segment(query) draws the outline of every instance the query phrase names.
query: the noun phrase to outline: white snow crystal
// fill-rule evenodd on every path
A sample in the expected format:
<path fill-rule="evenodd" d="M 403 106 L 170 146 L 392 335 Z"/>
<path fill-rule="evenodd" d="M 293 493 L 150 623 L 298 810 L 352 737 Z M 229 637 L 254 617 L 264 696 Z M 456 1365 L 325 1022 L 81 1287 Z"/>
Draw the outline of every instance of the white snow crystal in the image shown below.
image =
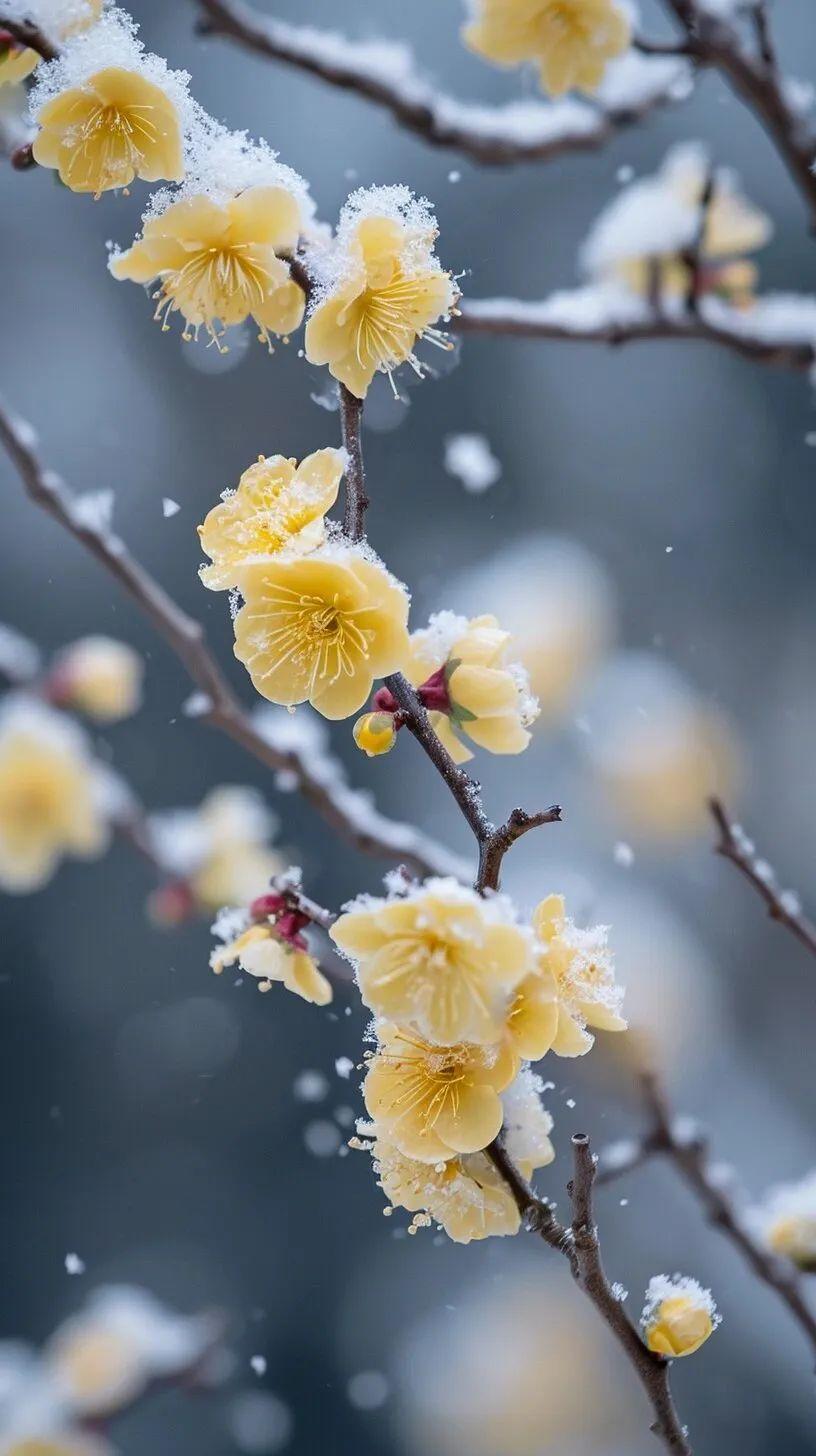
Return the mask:
<path fill-rule="evenodd" d="M 181 508 L 178 502 L 168 497 L 162 497 L 162 511 L 164 518 L 169 518 L 177 514 Z"/>
<path fill-rule="evenodd" d="M 85 1272 L 86 1266 L 84 1262 L 76 1252 L 70 1252 L 66 1254 L 64 1262 L 66 1271 L 69 1275 L 76 1276 L 82 1275 Z"/>
<path fill-rule="evenodd" d="M 643 1326 L 648 1327 L 660 1305 L 664 1300 L 678 1296 L 683 1296 L 689 1299 L 695 1308 L 703 1309 L 709 1316 L 715 1328 L 721 1321 L 711 1291 L 702 1287 L 694 1278 L 676 1273 L 672 1275 L 660 1274 L 651 1277 L 646 1293 L 646 1297 L 641 1319 Z"/>

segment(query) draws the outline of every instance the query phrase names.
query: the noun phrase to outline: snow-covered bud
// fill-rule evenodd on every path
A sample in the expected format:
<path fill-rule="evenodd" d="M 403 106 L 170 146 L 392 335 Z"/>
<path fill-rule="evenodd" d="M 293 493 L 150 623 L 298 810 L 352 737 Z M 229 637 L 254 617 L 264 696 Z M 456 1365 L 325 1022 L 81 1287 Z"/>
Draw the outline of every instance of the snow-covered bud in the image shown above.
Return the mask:
<path fill-rule="evenodd" d="M 669 1358 L 682 1357 L 695 1352 L 710 1336 L 720 1321 L 711 1292 L 702 1288 L 697 1281 L 688 1277 L 659 1275 L 652 1278 L 648 1287 L 641 1322 L 646 1344 L 653 1352 Z"/>
<path fill-rule="evenodd" d="M 371 758 L 389 752 L 396 741 L 395 715 L 388 712 L 376 711 L 364 714 L 356 720 L 353 729 L 354 740 L 358 748 Z"/>

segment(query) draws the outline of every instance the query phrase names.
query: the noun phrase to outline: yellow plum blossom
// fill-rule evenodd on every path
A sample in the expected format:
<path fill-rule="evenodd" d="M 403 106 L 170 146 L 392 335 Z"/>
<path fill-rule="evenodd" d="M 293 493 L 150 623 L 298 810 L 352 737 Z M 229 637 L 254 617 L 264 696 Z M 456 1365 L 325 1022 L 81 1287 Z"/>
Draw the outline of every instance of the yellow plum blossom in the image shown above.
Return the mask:
<path fill-rule="evenodd" d="M 204 586 L 216 590 L 235 587 L 235 569 L 252 558 L 276 554 L 283 550 L 300 554 L 311 551 L 321 544 L 325 535 L 324 516 L 335 503 L 345 464 L 345 453 L 332 447 L 312 452 L 300 463 L 279 455 L 261 457 L 241 475 L 237 491 L 226 493 L 221 502 L 211 510 L 198 530 L 202 547 L 213 563 L 201 568 L 199 573 Z"/>
<path fill-rule="evenodd" d="M 805 1272 L 816 1272 L 816 1173 L 811 1173 L 798 1182 L 783 1184 L 771 1189 L 761 1207 L 751 1211 L 751 1222 L 759 1239 L 775 1254 L 790 1261 Z"/>
<path fill-rule="evenodd" d="M 628 1025 L 620 1013 L 624 991 L 615 981 L 613 961 L 606 942 L 606 927 L 600 926 L 581 931 L 566 917 L 563 896 L 551 894 L 537 906 L 533 919 L 534 930 L 544 948 L 542 970 L 551 974 L 555 982 L 558 1001 L 558 1019 L 551 1046 L 556 1055 L 572 1057 L 584 1054 L 592 1046 L 594 1038 L 587 1030 L 587 1025 L 606 1031 L 624 1031 Z"/>
<path fill-rule="evenodd" d="M 213 952 L 210 964 L 215 973 L 220 974 L 225 968 L 238 962 L 243 970 L 259 980 L 259 989 L 263 991 L 270 989 L 273 982 L 280 982 L 290 991 L 307 1001 L 322 1006 L 328 1004 L 333 996 L 331 985 L 307 951 L 276 936 L 274 926 L 268 923 L 250 925 L 222 947 Z"/>
<path fill-rule="evenodd" d="M 140 705 L 143 664 L 140 655 L 125 643 L 100 635 L 80 639 L 60 654 L 48 685 L 49 693 L 54 701 L 77 710 L 100 723 L 112 723 L 130 717 Z"/>
<path fill-rule="evenodd" d="M 465 762 L 474 756 L 458 735 L 464 734 L 480 747 L 497 754 L 515 754 L 524 750 L 530 742 L 529 728 L 539 714 L 539 704 L 531 693 L 526 671 L 520 664 L 505 662 L 510 634 L 501 629 L 495 616 L 483 615 L 469 620 L 447 611 L 431 617 L 428 628 L 411 633 L 411 658 L 407 672 L 413 684 L 424 688 L 420 694 L 430 714 L 433 726 L 457 764 Z"/>
<path fill-rule="evenodd" d="M 138 71 L 110 65 L 89 76 L 81 85 L 63 90 L 46 102 L 37 115 L 39 130 L 33 144 L 33 155 L 39 165 L 57 169 L 62 182 L 73 191 L 94 194 L 97 198 L 107 190 L 125 188 L 137 177 L 147 181 L 167 180 L 180 181 L 184 175 L 181 121 L 173 98 Z"/>
<path fill-rule="evenodd" d="M 11 35 L 0 27 L 0 87 L 8 86 L 20 83 L 34 71 L 40 60 L 39 53 L 16 42 Z"/>
<path fill-rule="evenodd" d="M 22 699 L 7 700 L 0 712 L 0 886 L 7 891 L 26 892 L 37 888 L 46 882 L 65 853 L 86 859 L 98 855 L 106 847 L 108 831 L 101 801 L 101 780 L 83 736 L 73 723 L 43 705 Z"/>
<path fill-rule="evenodd" d="M 252 316 L 259 328 L 259 338 L 271 348 L 270 335 L 286 336 L 300 324 L 306 306 L 303 291 L 290 275 L 290 264 L 279 254 L 290 254 L 296 246 L 303 222 L 302 202 L 295 192 L 282 185 L 257 185 L 222 203 L 203 192 L 185 197 L 146 221 L 142 235 L 127 251 L 113 257 L 110 266 L 114 277 L 144 284 L 159 279 L 156 317 L 167 330 L 169 316 L 178 311 L 185 320 L 184 338 L 194 337 L 202 326 L 216 344 L 223 330 Z"/>
<path fill-rule="evenodd" d="M 452 310 L 458 296 L 457 287 L 433 254 L 436 222 L 423 204 L 417 203 L 406 187 L 376 188 L 354 194 L 343 210 L 334 251 L 330 255 L 329 272 L 305 328 L 305 352 L 310 363 L 324 366 L 358 398 L 364 398 L 377 371 L 389 375 L 407 360 L 421 376 L 422 370 L 413 353 L 418 340 L 424 337 L 447 348 L 446 340 L 433 325 Z"/>
<path fill-rule="evenodd" d="M 612 0 L 473 0 L 473 19 L 463 30 L 463 37 L 468 47 L 486 59 L 501 66 L 516 66 L 529 61 L 538 65 L 542 87 L 552 96 L 560 96 L 574 87 L 592 93 L 600 85 L 608 62 L 629 46 L 630 26 L 627 17 Z"/>
<path fill-rule="evenodd" d="M 236 579 L 245 604 L 235 618 L 235 654 L 249 672 L 256 690 L 270 701 L 290 707 L 307 700 L 328 719 L 346 718 L 364 706 L 375 680 L 403 668 L 409 652 L 407 626 L 409 600 L 405 590 L 380 563 L 354 549 L 335 549 L 302 557 L 272 559 L 244 565 Z"/>
<path fill-rule="evenodd" d="M 378 1183 L 392 1207 L 401 1208 L 419 1216 L 409 1227 L 409 1232 L 432 1221 L 440 1224 L 451 1239 L 459 1244 L 493 1236 L 515 1235 L 520 1227 L 520 1214 L 505 1181 L 484 1153 L 456 1156 L 435 1165 L 405 1156 L 388 1138 L 378 1136 L 371 1148 L 374 1169 Z"/>
<path fill-rule="evenodd" d="M 443 1161 L 457 1154 L 481 1152 L 497 1135 L 502 1125 L 503 1112 L 500 1094 L 510 1083 L 518 1070 L 518 1060 L 506 1041 L 491 1047 L 465 1043 L 443 1047 L 425 1041 L 412 1032 L 387 1023 L 378 1028 L 378 1050 L 369 1058 L 363 1089 L 366 1108 L 384 1136 L 406 1156 L 428 1163 Z"/>
<path fill-rule="evenodd" d="M 329 933 L 337 945 L 356 964 L 362 999 L 375 1013 L 403 1026 L 414 1025 L 423 1038 L 443 1046 L 464 1042 L 488 1044 L 501 1038 L 506 1010 L 514 990 L 535 965 L 532 938 L 514 923 L 507 902 L 500 896 L 484 898 L 452 879 L 432 879 L 401 897 L 388 900 L 368 898 L 339 917 Z"/>
<path fill-rule="evenodd" d="M 41 59 L 39 53 L 18 43 L 11 35 L 0 26 L 0 87 L 19 83 L 32 74 Z M 101 14 L 103 0 L 84 0 L 83 9 L 70 23 L 56 26 L 57 39 L 64 40 L 88 28 Z"/>
<path fill-rule="evenodd" d="M 376 711 L 362 715 L 354 724 L 353 735 L 357 747 L 369 757 L 379 756 L 390 751 L 396 741 L 396 731 L 393 713 Z"/>
<path fill-rule="evenodd" d="M 649 1349 L 668 1358 L 682 1357 L 695 1352 L 712 1334 L 720 1319 L 710 1291 L 704 1289 L 692 1278 L 656 1276 L 650 1281 L 641 1322 L 646 1343 Z"/>

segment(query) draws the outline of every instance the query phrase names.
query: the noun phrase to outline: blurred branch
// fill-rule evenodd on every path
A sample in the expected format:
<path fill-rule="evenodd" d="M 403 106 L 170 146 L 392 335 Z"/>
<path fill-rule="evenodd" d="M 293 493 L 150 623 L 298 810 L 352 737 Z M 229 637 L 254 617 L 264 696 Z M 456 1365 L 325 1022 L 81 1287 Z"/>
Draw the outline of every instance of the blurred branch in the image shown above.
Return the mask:
<path fill-rule="evenodd" d="M 237 702 L 209 647 L 201 624 L 188 616 L 141 565 L 129 553 L 121 539 L 104 526 L 89 521 L 61 478 L 43 464 L 37 453 L 35 433 L 27 423 L 15 417 L 0 401 L 0 441 L 17 471 L 29 497 L 93 555 L 111 573 L 168 644 L 202 695 L 202 711 L 196 716 L 227 735 L 271 771 L 288 775 L 298 790 L 333 829 L 362 852 L 396 862 L 403 861 L 421 875 L 458 873 L 456 857 L 414 828 L 385 818 L 349 791 L 342 781 L 321 773 L 295 748 L 277 749 L 255 725 L 249 713 Z"/>
<path fill-rule="evenodd" d="M 18 45 L 24 48 L 34 50 L 44 61 L 50 61 L 56 58 L 59 53 L 58 48 L 51 43 L 44 31 L 31 21 L 10 19 L 5 16 L 0 7 L 0 37 L 4 31 Z"/>
<path fill-rule="evenodd" d="M 793 892 L 780 890 L 771 866 L 768 862 L 757 857 L 753 843 L 749 840 L 740 826 L 730 819 L 724 806 L 718 799 L 712 798 L 708 804 L 720 835 L 715 848 L 716 852 L 731 861 L 764 902 L 769 916 L 787 928 L 811 954 L 816 956 L 816 925 L 803 913 Z"/>
<path fill-rule="evenodd" d="M 800 338 L 792 335 L 789 318 L 779 325 L 778 336 L 773 338 L 773 321 L 769 316 L 764 333 L 751 331 L 751 309 L 741 313 L 716 300 L 698 299 L 695 311 L 655 313 L 646 302 L 635 297 L 611 299 L 607 317 L 600 316 L 594 307 L 582 313 L 581 305 L 596 302 L 596 291 L 593 287 L 559 292 L 544 300 L 530 302 L 509 298 L 459 300 L 459 314 L 450 324 L 458 333 L 500 335 L 533 339 L 605 344 L 615 347 L 634 342 L 669 340 L 713 343 L 755 362 L 807 372 L 816 361 L 813 322 L 803 316 Z M 814 299 L 803 294 L 802 303 L 814 308 Z M 787 305 L 794 306 L 794 296 L 784 296 Z"/>
<path fill-rule="evenodd" d="M 640 1077 L 640 1087 L 649 1122 L 646 1132 L 640 1140 L 632 1140 L 628 1157 L 619 1156 L 615 1147 L 600 1155 L 598 1183 L 608 1184 L 656 1156 L 663 1156 L 670 1161 L 700 1205 L 709 1223 L 720 1231 L 738 1252 L 757 1279 L 771 1289 L 786 1306 L 816 1354 L 816 1317 L 805 1300 L 800 1281 L 792 1269 L 763 1247 L 747 1229 L 722 1180 L 710 1163 L 707 1137 L 697 1125 L 684 1118 L 677 1118 L 670 1110 L 665 1093 L 655 1073 L 643 1072 Z"/>
<path fill-rule="evenodd" d="M 573 101 L 551 104 L 534 102 L 512 103 L 504 107 L 464 103 L 438 92 L 420 75 L 407 46 L 382 43 L 352 43 L 339 34 L 289 24 L 261 14 L 238 0 L 192 0 L 201 14 L 196 28 L 203 34 L 223 37 L 266 59 L 282 62 L 368 100 L 390 112 L 397 123 L 433 146 L 458 150 L 481 164 L 498 165 L 549 160 L 567 153 L 597 150 L 623 129 L 639 123 L 654 110 L 672 100 L 676 74 L 646 98 L 631 105 L 603 108 Z"/>
<path fill-rule="evenodd" d="M 759 44 L 756 54 L 747 48 L 737 26 L 723 16 L 713 14 L 699 4 L 699 0 L 664 0 L 666 7 L 683 29 L 689 55 L 697 65 L 717 69 L 734 92 L 754 114 L 770 138 L 806 205 L 812 229 L 816 232 L 816 177 L 812 169 L 816 156 L 816 136 L 790 100 L 784 79 L 777 69 L 772 38 L 763 3 L 754 6 L 754 21 Z"/>
<path fill-rule="evenodd" d="M 711 206 L 714 199 L 716 177 L 713 167 L 709 164 L 706 173 L 699 206 L 699 213 L 695 235 L 689 246 L 682 251 L 681 258 L 688 271 L 688 281 L 684 301 L 687 312 L 695 317 L 699 315 L 703 281 L 702 272 L 702 263 L 704 244 Z"/>

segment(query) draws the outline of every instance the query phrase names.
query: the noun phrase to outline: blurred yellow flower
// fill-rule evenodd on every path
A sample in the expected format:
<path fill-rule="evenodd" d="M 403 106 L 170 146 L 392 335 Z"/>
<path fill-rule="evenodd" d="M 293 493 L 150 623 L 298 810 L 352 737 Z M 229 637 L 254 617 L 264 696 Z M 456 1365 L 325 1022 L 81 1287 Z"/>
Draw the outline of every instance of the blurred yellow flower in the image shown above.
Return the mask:
<path fill-rule="evenodd" d="M 270 334 L 286 336 L 301 323 L 305 306 L 303 290 L 290 278 L 290 264 L 278 255 L 292 253 L 297 243 L 303 219 L 301 203 L 295 194 L 282 186 L 252 186 L 222 205 L 203 193 L 185 198 L 146 222 L 142 236 L 124 253 L 114 256 L 110 265 L 114 277 L 144 284 L 160 279 L 156 317 L 167 330 L 169 316 L 180 311 L 186 323 L 184 338 L 195 337 L 202 326 L 216 344 L 222 330 L 252 316 L 259 327 L 259 338 L 271 348 Z"/>
<path fill-rule="evenodd" d="M 394 715 L 389 712 L 373 712 L 362 715 L 354 724 L 353 735 L 356 746 L 369 757 L 379 756 L 390 751 L 396 741 L 396 730 L 394 724 Z"/>
<path fill-rule="evenodd" d="M 421 1216 L 411 1226 L 409 1231 L 432 1220 L 441 1225 L 452 1240 L 460 1244 L 493 1236 L 515 1235 L 520 1227 L 520 1216 L 514 1200 L 504 1180 L 484 1154 L 458 1155 L 436 1166 L 407 1157 L 389 1140 L 378 1136 L 372 1146 L 373 1164 L 378 1183 L 391 1205 Z"/>
<path fill-rule="evenodd" d="M 446 1047 L 459 1042 L 490 1043 L 500 1039 L 509 998 L 524 976 L 534 968 L 533 942 L 528 933 L 513 923 L 503 897 L 483 898 L 451 879 L 431 880 L 402 897 L 389 900 L 366 899 L 362 907 L 341 915 L 330 931 L 333 941 L 356 963 L 362 1000 L 376 1013 L 403 1026 L 414 1025 L 423 1038 Z"/>
<path fill-rule="evenodd" d="M 308 952 L 279 938 L 272 923 L 252 924 L 212 954 L 210 964 L 216 974 L 220 974 L 225 968 L 238 962 L 243 970 L 259 980 L 259 990 L 269 990 L 273 982 L 280 982 L 290 991 L 307 1001 L 322 1006 L 332 1001 L 332 987 Z"/>
<path fill-rule="evenodd" d="M 0 87 L 21 82 L 33 72 L 40 60 L 38 52 L 22 46 L 0 25 Z M 88 28 L 101 15 L 103 0 L 84 0 L 83 11 L 67 24 L 51 26 L 50 30 L 56 30 L 58 39 L 63 40 Z"/>
<path fill-rule="evenodd" d="M 147 1372 L 142 1352 L 132 1340 L 117 1337 L 114 1331 L 105 1327 L 97 1327 L 77 1316 L 76 1321 L 67 1323 L 52 1341 L 47 1352 L 50 1373 L 71 1409 L 84 1415 L 105 1416 L 128 1404 L 141 1393 L 147 1382 Z"/>
<path fill-rule="evenodd" d="M 551 1043 L 552 1050 L 558 1055 L 570 1057 L 584 1054 L 592 1046 L 594 1038 L 586 1029 L 587 1025 L 606 1031 L 626 1031 L 627 1023 L 620 1013 L 624 991 L 615 981 L 612 957 L 606 943 L 606 927 L 600 926 L 581 931 L 566 917 L 563 897 L 551 894 L 536 907 L 533 919 L 534 931 L 544 947 L 542 970 L 552 975 L 557 989 L 558 1005 L 557 1027 Z"/>
<path fill-rule="evenodd" d="M 539 66 L 542 87 L 552 96 L 560 96 L 574 87 L 592 93 L 602 81 L 608 61 L 621 54 L 629 46 L 630 25 L 625 13 L 611 0 L 473 0 L 473 19 L 463 30 L 463 37 L 468 47 L 488 60 L 502 66 L 515 66 L 531 60 Z"/>
<path fill-rule="evenodd" d="M 783 1184 L 771 1189 L 760 1207 L 751 1211 L 751 1223 L 759 1239 L 778 1256 L 788 1259 L 805 1272 L 816 1272 L 816 1173 L 811 1172 L 798 1182 Z"/>
<path fill-rule="evenodd" d="M 34 890 L 47 881 L 63 853 L 88 858 L 101 853 L 109 837 L 100 802 L 100 779 L 84 740 L 74 724 L 40 704 L 20 699 L 6 702 L 0 715 L 0 888 L 16 893 Z"/>
<path fill-rule="evenodd" d="M 744 307 L 752 303 L 759 270 L 744 256 L 767 245 L 773 230 L 770 218 L 742 194 L 737 176 L 729 169 L 712 167 L 705 148 L 695 143 L 684 143 L 671 148 L 657 174 L 637 181 L 618 195 L 598 218 L 584 250 L 585 266 L 594 277 L 618 279 L 637 294 L 648 295 L 656 283 L 662 295 L 684 298 L 692 279 L 683 252 L 696 240 L 706 188 L 710 189 L 699 250 L 698 287 L 701 293 L 719 293 L 735 306 Z M 644 231 L 652 240 L 648 252 L 642 251 Z"/>
<path fill-rule="evenodd" d="M 641 1321 L 646 1344 L 653 1352 L 669 1358 L 682 1357 L 695 1352 L 711 1335 L 720 1321 L 710 1291 L 705 1290 L 692 1278 L 657 1276 L 651 1280 Z"/>
<path fill-rule="evenodd" d="M 423 685 L 422 696 L 436 732 L 458 764 L 474 757 L 458 735 L 462 732 L 480 747 L 498 754 L 515 754 L 524 750 L 530 741 L 529 727 L 539 714 L 539 704 L 531 694 L 526 670 L 518 663 L 505 663 L 510 634 L 501 629 L 495 616 L 483 615 L 469 620 L 449 612 L 441 612 L 432 617 L 427 628 L 411 633 L 411 657 L 407 673 L 415 686 Z"/>
<path fill-rule="evenodd" d="M 341 225 L 340 264 L 309 317 L 305 333 L 305 352 L 310 363 L 328 366 L 330 373 L 360 398 L 364 398 L 377 371 L 389 374 L 408 360 L 422 373 L 413 353 L 417 341 L 424 337 L 444 342 L 432 325 L 449 313 L 459 295 L 451 276 L 442 269 L 433 252 L 436 228 L 428 215 L 414 221 L 391 211 L 370 211 Z"/>
<path fill-rule="evenodd" d="M 49 692 L 60 705 L 67 705 L 102 723 L 112 723 L 130 717 L 140 705 L 143 670 L 143 662 L 139 654 L 125 643 L 100 635 L 80 639 L 61 653 L 49 681 Z"/>
<path fill-rule="evenodd" d="M 40 58 L 36 51 L 19 45 L 9 34 L 0 27 L 0 87 L 13 85 L 21 82 L 35 70 Z"/>
<path fill-rule="evenodd" d="M 496 1137 L 502 1125 L 503 1111 L 499 1094 L 512 1081 L 518 1068 L 517 1058 L 506 1041 L 492 1047 L 463 1043 L 444 1048 L 430 1043 L 411 1032 L 386 1023 L 378 1029 L 378 1051 L 369 1059 L 363 1089 L 367 1111 L 383 1133 L 405 1156 L 430 1164 L 446 1160 L 457 1154 L 480 1152 Z"/>
<path fill-rule="evenodd" d="M 339 720 L 361 709 L 371 692 L 373 680 L 402 669 L 408 656 L 409 641 L 406 627 L 409 603 L 405 589 L 379 563 L 354 550 L 335 550 L 330 553 L 244 564 L 236 579 L 245 603 L 235 619 L 235 654 L 248 670 L 257 691 L 270 701 L 289 706 L 308 700 L 325 717 Z"/>
<path fill-rule="evenodd" d="M 71 87 L 47 101 L 37 115 L 39 130 L 32 147 L 37 164 L 57 169 L 62 182 L 73 191 L 92 193 L 98 198 L 104 191 L 127 187 L 136 176 L 147 181 L 167 180 L 180 181 L 184 175 L 181 123 L 173 100 L 159 87 L 138 72 L 112 66 L 94 73 L 81 86 Z"/>
<path fill-rule="evenodd" d="M 201 840 L 202 853 L 188 878 L 197 907 L 214 912 L 225 906 L 245 907 L 268 887 L 270 879 L 284 868 L 283 860 L 267 843 L 272 826 L 269 816 L 254 791 L 237 786 L 222 786 L 211 791 L 196 813 L 194 831 Z"/>
<path fill-rule="evenodd" d="M 298 466 L 296 461 L 279 455 L 262 458 L 242 473 L 237 490 L 229 493 L 208 514 L 198 531 L 203 550 L 211 559 L 213 565 L 201 567 L 199 574 L 204 585 L 215 590 L 235 587 L 235 569 L 249 559 L 276 554 L 284 550 L 302 555 L 321 545 L 325 535 L 324 516 L 335 503 L 345 464 L 345 455 L 340 449 L 326 448 L 311 453 Z"/>

